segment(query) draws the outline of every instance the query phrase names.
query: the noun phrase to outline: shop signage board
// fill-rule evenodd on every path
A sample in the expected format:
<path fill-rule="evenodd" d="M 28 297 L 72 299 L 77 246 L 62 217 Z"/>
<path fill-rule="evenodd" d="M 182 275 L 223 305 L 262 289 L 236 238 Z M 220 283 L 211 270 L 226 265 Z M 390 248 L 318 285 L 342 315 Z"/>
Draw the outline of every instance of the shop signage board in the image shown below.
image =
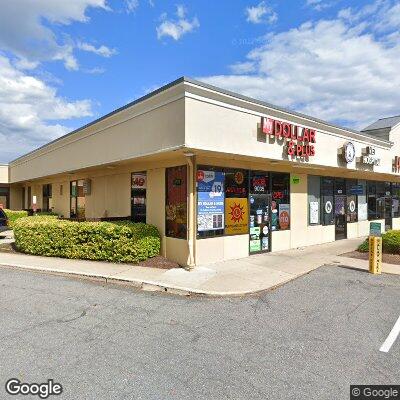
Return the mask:
<path fill-rule="evenodd" d="M 370 231 L 369 236 L 380 237 L 381 237 L 382 233 L 381 228 L 381 223 L 377 222 L 370 222 Z"/>
<path fill-rule="evenodd" d="M 232 234 L 244 234 L 248 233 L 249 226 L 248 225 L 249 218 L 248 211 L 248 198 L 227 198 L 225 204 L 226 204 L 225 211 L 225 233 L 229 235 Z"/>
<path fill-rule="evenodd" d="M 348 194 L 355 195 L 363 195 L 364 193 L 364 186 L 362 185 L 354 185 L 350 187 L 350 193 Z"/>
<path fill-rule="evenodd" d="M 286 122 L 266 117 L 262 117 L 261 124 L 263 134 L 274 136 L 277 140 L 284 139 L 282 143 L 287 146 L 287 155 L 294 157 L 306 157 L 315 156 L 316 131 L 310 128 L 302 127 Z"/>
<path fill-rule="evenodd" d="M 224 191 L 224 175 L 222 172 L 208 171 L 198 171 L 197 175 L 198 195 L 198 201 L 197 205 L 198 213 L 198 231 L 206 231 L 222 229 L 224 228 L 224 202 L 225 198 Z"/>
<path fill-rule="evenodd" d="M 376 156 L 376 150 L 375 148 L 371 146 L 367 146 L 362 152 L 362 157 L 360 158 L 360 162 L 364 164 L 368 164 L 372 165 L 379 166 L 381 161 L 379 157 Z"/>
<path fill-rule="evenodd" d="M 309 203 L 310 211 L 310 224 L 318 224 L 319 222 L 319 204 L 316 200 L 316 202 L 311 202 Z"/>

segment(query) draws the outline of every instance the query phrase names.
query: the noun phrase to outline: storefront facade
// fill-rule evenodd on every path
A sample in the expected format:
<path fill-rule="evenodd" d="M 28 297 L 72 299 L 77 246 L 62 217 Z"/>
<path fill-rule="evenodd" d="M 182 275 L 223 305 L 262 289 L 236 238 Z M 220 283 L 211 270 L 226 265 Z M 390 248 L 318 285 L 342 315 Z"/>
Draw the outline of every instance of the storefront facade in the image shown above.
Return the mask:
<path fill-rule="evenodd" d="M 262 252 L 283 250 L 367 235 L 370 221 L 380 221 L 386 230 L 400 228 L 399 198 L 400 194 L 400 140 L 396 140 L 397 126 L 385 135 L 372 135 L 339 127 L 188 79 L 182 78 L 127 106 L 10 163 L 10 200 L 12 208 L 31 208 L 52 210 L 67 218 L 95 220 L 124 218 L 155 224 L 162 235 L 162 254 L 184 265 L 194 265 L 244 257 Z"/>
<path fill-rule="evenodd" d="M 9 183 L 8 174 L 8 165 L 1 165 L 0 163 L 0 208 L 5 208 L 9 207 L 9 186 L 8 181 Z"/>

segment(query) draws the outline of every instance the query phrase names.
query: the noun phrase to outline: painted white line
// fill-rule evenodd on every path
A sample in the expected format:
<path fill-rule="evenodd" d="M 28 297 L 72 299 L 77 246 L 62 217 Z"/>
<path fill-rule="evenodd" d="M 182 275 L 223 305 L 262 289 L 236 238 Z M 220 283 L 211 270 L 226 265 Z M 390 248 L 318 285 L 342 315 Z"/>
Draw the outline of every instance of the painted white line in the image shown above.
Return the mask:
<path fill-rule="evenodd" d="M 381 352 L 389 352 L 390 349 L 393 344 L 396 340 L 400 332 L 400 316 L 389 334 L 387 338 L 383 344 L 380 349 Z"/>

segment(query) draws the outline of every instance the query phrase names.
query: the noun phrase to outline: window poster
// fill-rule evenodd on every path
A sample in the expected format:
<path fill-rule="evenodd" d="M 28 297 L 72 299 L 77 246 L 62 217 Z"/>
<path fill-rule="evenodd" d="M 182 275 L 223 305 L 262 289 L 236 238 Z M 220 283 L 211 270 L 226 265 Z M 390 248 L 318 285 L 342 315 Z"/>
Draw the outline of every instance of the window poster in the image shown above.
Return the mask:
<path fill-rule="evenodd" d="M 318 201 L 313 201 L 309 203 L 310 210 L 310 224 L 318 224 L 319 222 L 319 205 Z"/>
<path fill-rule="evenodd" d="M 290 221 L 290 205 L 288 204 L 279 204 L 279 225 L 281 230 L 284 230 L 289 229 Z"/>
<path fill-rule="evenodd" d="M 197 188 L 198 192 L 197 217 L 198 231 L 207 231 L 223 229 L 224 227 L 224 201 L 225 197 L 224 186 L 224 172 L 208 171 L 199 170 L 197 173 Z"/>
<path fill-rule="evenodd" d="M 358 206 L 358 221 L 364 221 L 368 219 L 368 204 L 366 203 L 359 203 Z"/>
<path fill-rule="evenodd" d="M 248 198 L 226 198 L 225 217 L 225 233 L 229 235 L 240 234 L 244 234 L 248 233 L 248 222 L 249 218 L 248 213 Z"/>

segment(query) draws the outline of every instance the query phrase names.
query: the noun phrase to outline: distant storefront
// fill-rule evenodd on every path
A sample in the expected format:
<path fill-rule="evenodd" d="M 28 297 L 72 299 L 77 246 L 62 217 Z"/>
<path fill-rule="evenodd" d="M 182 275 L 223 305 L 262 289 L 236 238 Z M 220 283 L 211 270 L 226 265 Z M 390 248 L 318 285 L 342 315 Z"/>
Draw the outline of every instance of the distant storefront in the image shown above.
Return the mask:
<path fill-rule="evenodd" d="M 400 142 L 396 135 L 400 129 L 392 118 L 386 127 L 384 121 L 363 132 L 353 131 L 216 88 L 188 79 L 180 79 L 137 101 L 10 163 L 10 186 L 9 199 L 12 208 L 32 208 L 55 211 L 66 218 L 96 220 L 129 218 L 136 222 L 152 223 L 158 227 L 163 238 L 162 251 L 164 255 L 183 264 L 200 264 L 243 257 L 253 254 L 293 248 L 366 235 L 369 221 L 380 221 L 385 230 L 400 228 Z"/>

